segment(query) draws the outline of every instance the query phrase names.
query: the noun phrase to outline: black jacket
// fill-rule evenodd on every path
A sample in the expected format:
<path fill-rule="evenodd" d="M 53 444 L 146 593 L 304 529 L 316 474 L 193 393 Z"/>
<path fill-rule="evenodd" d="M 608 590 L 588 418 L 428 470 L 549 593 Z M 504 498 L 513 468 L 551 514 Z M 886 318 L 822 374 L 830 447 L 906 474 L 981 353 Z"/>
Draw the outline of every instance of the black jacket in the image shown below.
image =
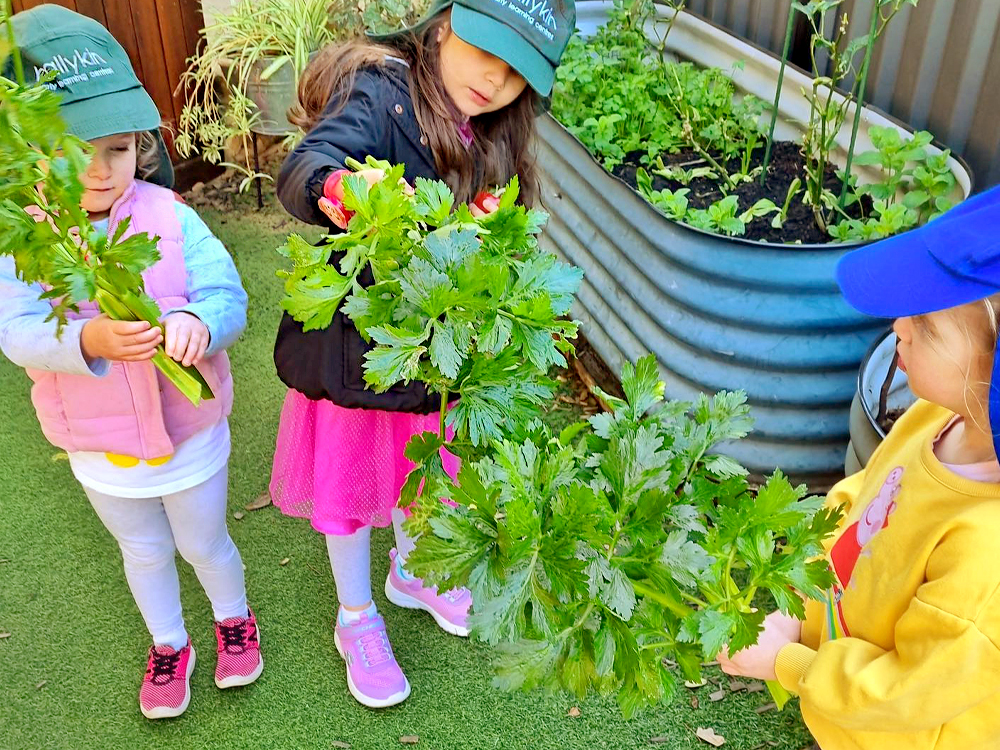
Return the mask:
<path fill-rule="evenodd" d="M 325 181 L 330 172 L 343 168 L 347 156 L 362 161 L 368 155 L 405 165 L 405 179 L 412 184 L 416 177 L 438 179 L 432 154 L 418 126 L 409 90 L 407 66 L 388 59 L 383 67 L 360 70 L 344 108 L 333 117 L 325 115 L 284 161 L 277 183 L 277 194 L 284 208 L 301 220 L 339 232 L 317 206 Z M 274 359 L 279 377 L 287 385 L 312 399 L 327 399 L 343 407 L 426 413 L 438 410 L 441 397 L 428 393 L 422 383 L 398 384 L 381 395 L 365 387 L 363 376 L 363 356 L 372 347 L 365 343 L 350 320 L 339 310 L 327 330 L 303 332 L 301 325 L 285 313 L 280 324 L 275 344 Z M 358 279 L 363 286 L 374 282 L 368 268 Z M 327 112 L 340 102 L 331 100 Z M 339 255 L 330 260 L 339 264 Z"/>

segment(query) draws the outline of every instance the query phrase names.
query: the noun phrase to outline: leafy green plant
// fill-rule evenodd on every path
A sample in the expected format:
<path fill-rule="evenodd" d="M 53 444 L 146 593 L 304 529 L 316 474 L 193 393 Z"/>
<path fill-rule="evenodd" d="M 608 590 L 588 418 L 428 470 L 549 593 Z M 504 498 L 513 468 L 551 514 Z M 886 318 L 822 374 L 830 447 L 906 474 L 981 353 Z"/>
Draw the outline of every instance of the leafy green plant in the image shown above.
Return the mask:
<path fill-rule="evenodd" d="M 175 144 L 179 153 L 185 157 L 198 151 L 210 163 L 221 163 L 245 175 L 241 189 L 245 189 L 254 178 L 270 178 L 253 170 L 250 161 L 249 139 L 252 125 L 259 115 L 257 106 L 247 93 L 250 83 L 256 75 L 265 81 L 287 65 L 293 68 L 296 81 L 308 62 L 310 55 L 335 37 L 335 30 L 331 22 L 332 0 L 241 0 L 201 31 L 203 42 L 198 53 L 188 60 L 188 68 L 181 77 L 180 88 L 184 91 L 185 103 L 180 116 Z M 227 145 L 232 138 L 240 139 L 244 159 L 242 164 L 223 161 Z M 217 79 L 221 76 L 225 91 L 220 90 Z"/>
<path fill-rule="evenodd" d="M 919 221 L 919 215 L 916 210 L 899 203 L 891 204 L 887 201 L 875 200 L 872 215 L 866 219 L 851 219 L 842 221 L 828 228 L 830 235 L 840 241 L 873 240 L 885 238 L 913 228 Z"/>
<path fill-rule="evenodd" d="M 686 222 L 698 228 L 733 236 L 743 236 L 746 232 L 747 226 L 753 219 L 766 216 L 771 213 L 780 212 L 779 208 L 770 199 L 761 199 L 741 213 L 739 209 L 738 198 L 734 195 L 726 197 L 704 209 L 692 209 L 687 213 Z"/>
<path fill-rule="evenodd" d="M 744 469 L 732 459 L 712 453 L 716 443 L 742 438 L 752 426 L 743 394 L 723 393 L 693 403 L 663 402 L 664 384 L 659 381 L 654 357 L 648 356 L 622 371 L 623 401 L 601 392 L 614 409 L 552 435 L 539 421 L 529 422 L 495 445 L 495 451 L 476 462 L 466 462 L 448 496 L 456 505 L 434 504 L 425 533 L 408 559 L 410 570 L 443 589 L 467 585 L 473 593 L 472 632 L 477 638 L 500 647 L 495 684 L 506 689 L 560 686 L 582 697 L 590 690 L 616 693 L 625 714 L 672 698 L 679 679 L 700 680 L 701 662 L 713 658 L 725 643 L 734 651 L 755 642 L 768 605 L 760 596 L 765 593 L 781 611 L 803 617 L 802 596 L 819 597 L 833 580 L 822 555 L 821 541 L 836 527 L 839 515 L 776 472 L 755 495 L 748 490 Z"/>
<path fill-rule="evenodd" d="M 638 168 L 636 176 L 638 190 L 643 197 L 654 206 L 660 209 L 669 217 L 675 220 L 683 221 L 688 213 L 688 200 L 687 195 L 691 192 L 687 187 L 672 191 L 668 189 L 653 190 L 650 176 L 644 169 Z"/>
<path fill-rule="evenodd" d="M 751 95 L 737 101 L 732 80 L 720 69 L 699 70 L 690 64 L 664 64 L 667 72 L 667 99 L 681 125 L 682 144 L 691 148 L 710 165 L 727 190 L 735 190 L 736 183 L 726 166 L 731 159 L 740 158 L 741 166 L 738 175 L 748 176 L 753 152 L 762 141 L 760 119 L 764 104 Z"/>
<path fill-rule="evenodd" d="M 797 20 L 805 16 L 813 33 L 809 39 L 813 78 L 806 95 L 811 109 L 801 140 L 806 166 L 780 207 L 761 203 L 742 211 L 729 200 L 714 208 L 688 210 L 689 193 L 638 188 L 641 194 L 669 217 L 722 234 L 740 234 L 740 222 L 749 210 L 749 219 L 773 212 L 772 228 L 783 229 L 793 202 L 809 205 L 818 228 L 835 238 L 852 231 L 880 232 L 891 226 L 906 226 L 909 214 L 897 211 L 858 216 L 871 208 L 870 200 L 858 201 L 867 192 L 892 204 L 897 199 L 876 195 L 881 188 L 860 189 L 851 169 L 872 50 L 899 12 L 919 0 L 876 0 L 872 7 L 868 34 L 852 35 L 843 0 L 815 0 L 791 3 L 786 32 L 786 41 L 769 131 L 762 123 L 766 104 L 751 96 L 739 97 L 731 76 L 719 69 L 701 69 L 665 58 L 666 37 L 684 3 L 671 2 L 665 15 L 648 0 L 616 0 L 605 25 L 588 39 L 574 38 L 559 71 L 553 97 L 553 114 L 610 170 L 641 153 L 638 161 L 651 171 L 686 188 L 695 178 L 712 177 L 725 197 L 739 192 L 740 185 L 758 178 L 766 185 L 784 71 Z M 929 220 L 951 207 L 956 184 L 948 164 L 950 154 L 938 155 L 887 171 L 885 191 L 894 180 L 907 207 L 917 210 L 918 223 Z M 842 196 L 829 187 L 833 151 L 853 107 L 854 124 L 847 168 L 841 172 Z M 663 154 L 691 150 L 703 165 L 694 169 L 663 166 Z M 764 165 L 752 166 L 765 143 Z M 849 82 L 852 88 L 846 95 L 839 89 Z"/>
<path fill-rule="evenodd" d="M 779 229 L 783 226 L 787 219 L 791 204 L 794 199 L 802 189 L 802 182 L 800 178 L 795 178 L 790 184 L 786 194 L 785 200 L 772 220 L 771 224 L 773 228 Z"/>
<path fill-rule="evenodd" d="M 662 158 L 658 157 L 654 168 L 653 173 L 661 176 L 667 179 L 678 182 L 685 186 L 689 185 L 693 180 L 701 178 L 715 178 L 718 176 L 711 167 L 704 166 L 687 169 L 680 165 L 668 167 L 663 165 Z"/>
<path fill-rule="evenodd" d="M 677 150 L 682 142 L 681 124 L 663 102 L 667 85 L 666 70 L 661 54 L 672 20 L 685 4 L 685 0 L 670 0 L 666 3 L 674 12 L 658 44 L 651 45 L 644 29 L 654 10 L 653 0 L 616 0 L 606 24 L 587 40 L 574 36 L 562 58 L 552 99 L 553 112 L 561 122 L 610 168 L 620 164 L 626 153 L 642 150 L 650 161 L 660 154 Z"/>
<path fill-rule="evenodd" d="M 930 157 L 926 148 L 934 138 L 928 131 L 919 131 L 906 138 L 897 129 L 890 126 L 873 126 L 869 132 L 875 150 L 856 155 L 855 163 L 862 166 L 878 166 L 881 170 L 882 179 L 875 183 L 856 186 L 857 194 L 872 196 L 875 201 L 883 201 L 888 205 L 895 204 L 901 195 L 904 206 L 918 211 L 918 220 L 929 220 L 954 207 L 950 197 L 956 184 L 955 178 L 947 163 L 951 152 L 946 150 Z"/>
<path fill-rule="evenodd" d="M 0 76 L 0 227 L 0 255 L 12 255 L 18 277 L 26 283 L 40 283 L 46 288 L 41 297 L 54 303 L 50 319 L 56 319 L 58 336 L 67 321 L 67 312 L 78 311 L 79 302 L 96 301 L 101 311 L 116 320 L 145 320 L 156 327 L 162 314 L 155 302 L 144 292 L 141 272 L 158 261 L 157 239 L 139 233 L 123 239 L 129 221 L 120 222 L 112 238 L 94 229 L 81 204 L 83 189 L 79 176 L 88 165 L 89 145 L 67 133 L 59 112 L 60 96 L 48 88 L 55 74 L 30 85 L 25 84 L 24 72 L 9 20 L 0 11 L 0 24 L 6 28 L 6 40 L 0 43 L 0 70 L 12 57 L 16 81 Z M 195 367 L 185 367 L 168 356 L 160 344 L 152 361 L 194 405 L 214 394 Z"/>
<path fill-rule="evenodd" d="M 792 9 L 803 14 L 811 25 L 810 54 L 813 77 L 810 91 L 806 92 L 810 103 L 810 117 L 803 135 L 803 152 L 806 160 L 805 175 L 805 202 L 812 207 L 817 226 L 824 231 L 843 213 L 842 201 L 825 186 L 827 169 L 841 129 L 853 104 L 861 105 L 861 96 L 838 96 L 837 89 L 848 78 L 859 73 L 856 85 L 859 89 L 867 79 L 867 68 L 870 63 L 870 51 L 905 5 L 917 6 L 918 0 L 876 0 L 869 33 L 850 39 L 847 13 L 841 13 L 832 37 L 828 38 L 826 23 L 832 12 L 839 10 L 844 0 L 812 0 L 808 2 L 792 2 Z M 848 156 L 849 165 L 853 155 L 853 137 Z M 860 69 L 858 65 L 859 53 L 863 62 Z"/>
<path fill-rule="evenodd" d="M 404 168 L 368 158 L 368 166 L 386 170 L 386 179 L 373 186 L 354 174 L 345 177 L 345 207 L 356 212 L 346 231 L 315 247 L 293 234 L 279 252 L 294 264 L 291 270 L 278 272 L 286 280 L 283 308 L 308 330 L 328 327 L 342 300 L 344 312 L 373 347 L 365 356 L 364 375 L 367 385 L 382 392 L 399 382 L 420 381 L 441 397 L 439 433 L 414 437 L 405 454 L 418 465 L 403 488 L 402 503 L 409 506 L 424 481 L 418 508 L 411 517 L 411 527 L 418 533 L 447 480 L 437 452 L 443 446 L 462 458 L 475 457 L 504 434 L 504 425 L 526 423 L 553 394 L 546 374 L 551 366 L 564 364 L 577 323 L 564 319 L 583 274 L 538 247 L 537 236 L 547 220 L 546 214 L 517 205 L 518 185 L 516 178 L 503 191 L 497 212 L 477 220 L 465 204 L 455 207 L 453 195 L 444 183 L 418 179 L 412 197 L 400 183 Z M 370 269 L 374 283 L 364 288 L 359 282 L 361 272 Z M 455 394 L 461 397 L 450 410 L 446 407 Z M 453 427 L 454 436 L 446 440 L 446 426 Z"/>

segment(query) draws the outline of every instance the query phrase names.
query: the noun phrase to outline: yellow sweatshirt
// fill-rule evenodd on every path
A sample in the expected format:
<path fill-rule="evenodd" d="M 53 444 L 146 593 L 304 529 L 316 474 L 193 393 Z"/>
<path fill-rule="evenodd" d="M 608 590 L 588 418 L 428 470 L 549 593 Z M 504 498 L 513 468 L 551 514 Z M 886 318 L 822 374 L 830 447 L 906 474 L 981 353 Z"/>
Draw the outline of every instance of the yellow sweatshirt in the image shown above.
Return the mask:
<path fill-rule="evenodd" d="M 846 514 L 839 533 L 827 543 L 828 558 L 838 581 L 825 603 L 809 602 L 800 643 L 787 645 L 779 652 L 775 670 L 781 685 L 800 696 L 802 715 L 822 750 L 970 750 L 1000 747 L 1000 486 L 964 479 L 945 468 L 932 452 L 932 441 L 954 414 L 922 400 L 908 410 L 873 456 L 866 469 L 838 483 L 827 498 L 831 505 L 845 504 Z"/>

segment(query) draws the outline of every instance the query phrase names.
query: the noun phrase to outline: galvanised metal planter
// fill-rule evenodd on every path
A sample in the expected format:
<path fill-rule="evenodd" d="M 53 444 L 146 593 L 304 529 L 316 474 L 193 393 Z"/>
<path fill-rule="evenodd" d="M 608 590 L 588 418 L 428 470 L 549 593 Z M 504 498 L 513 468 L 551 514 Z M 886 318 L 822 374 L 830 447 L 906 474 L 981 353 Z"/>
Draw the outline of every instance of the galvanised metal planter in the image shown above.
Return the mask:
<path fill-rule="evenodd" d="M 856 313 L 842 300 L 834 279 L 835 264 L 852 245 L 788 245 L 761 243 L 713 235 L 667 219 L 626 184 L 609 174 L 568 131 L 547 115 L 539 124 L 538 152 L 543 204 L 552 217 L 541 242 L 586 273 L 572 314 L 582 322 L 582 332 L 613 372 L 650 351 L 657 355 L 669 398 L 687 399 L 724 389 L 746 391 L 756 422 L 752 435 L 723 449 L 759 476 L 778 468 L 818 489 L 841 477 L 849 434 L 848 417 L 861 358 L 885 323 Z M 773 97 L 779 59 L 686 12 L 679 17 L 668 39 L 667 52 L 679 58 L 728 70 L 739 60 L 746 65 L 733 76 L 738 88 L 766 100 Z M 801 93 L 810 79 L 798 70 L 787 69 L 776 138 L 788 140 L 799 137 L 794 123 L 807 120 L 808 104 Z M 578 3 L 578 25 L 585 34 L 602 24 L 612 3 L 584 0 Z M 872 125 L 902 126 L 868 107 L 864 110 L 858 152 L 872 148 L 866 131 Z M 952 166 L 964 198 L 971 190 L 971 174 L 957 159 Z M 851 133 L 845 127 L 843 152 Z"/>

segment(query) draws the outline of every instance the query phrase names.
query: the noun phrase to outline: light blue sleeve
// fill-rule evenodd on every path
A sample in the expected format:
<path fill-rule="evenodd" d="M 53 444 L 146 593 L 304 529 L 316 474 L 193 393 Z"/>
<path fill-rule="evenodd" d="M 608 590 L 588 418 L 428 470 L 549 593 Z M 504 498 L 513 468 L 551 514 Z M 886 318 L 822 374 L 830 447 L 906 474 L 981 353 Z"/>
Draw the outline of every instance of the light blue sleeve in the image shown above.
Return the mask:
<path fill-rule="evenodd" d="M 229 347 L 236 341 L 246 325 L 247 297 L 232 259 L 227 250 L 192 208 L 178 202 L 174 206 L 182 228 L 184 245 L 183 252 L 186 268 L 189 303 L 170 312 L 184 311 L 197 316 L 208 328 L 211 339 L 205 355 L 212 355 Z"/>
<path fill-rule="evenodd" d="M 56 337 L 56 323 L 54 319 L 46 320 L 52 310 L 51 305 L 38 297 L 44 291 L 39 284 L 28 285 L 17 278 L 13 258 L 0 255 L 0 349 L 13 362 L 20 367 L 82 375 L 105 376 L 110 369 L 110 362 L 104 359 L 96 359 L 88 363 L 81 350 L 80 338 L 82 329 L 87 321 L 80 319 L 70 321 L 63 329 L 60 337 Z"/>

